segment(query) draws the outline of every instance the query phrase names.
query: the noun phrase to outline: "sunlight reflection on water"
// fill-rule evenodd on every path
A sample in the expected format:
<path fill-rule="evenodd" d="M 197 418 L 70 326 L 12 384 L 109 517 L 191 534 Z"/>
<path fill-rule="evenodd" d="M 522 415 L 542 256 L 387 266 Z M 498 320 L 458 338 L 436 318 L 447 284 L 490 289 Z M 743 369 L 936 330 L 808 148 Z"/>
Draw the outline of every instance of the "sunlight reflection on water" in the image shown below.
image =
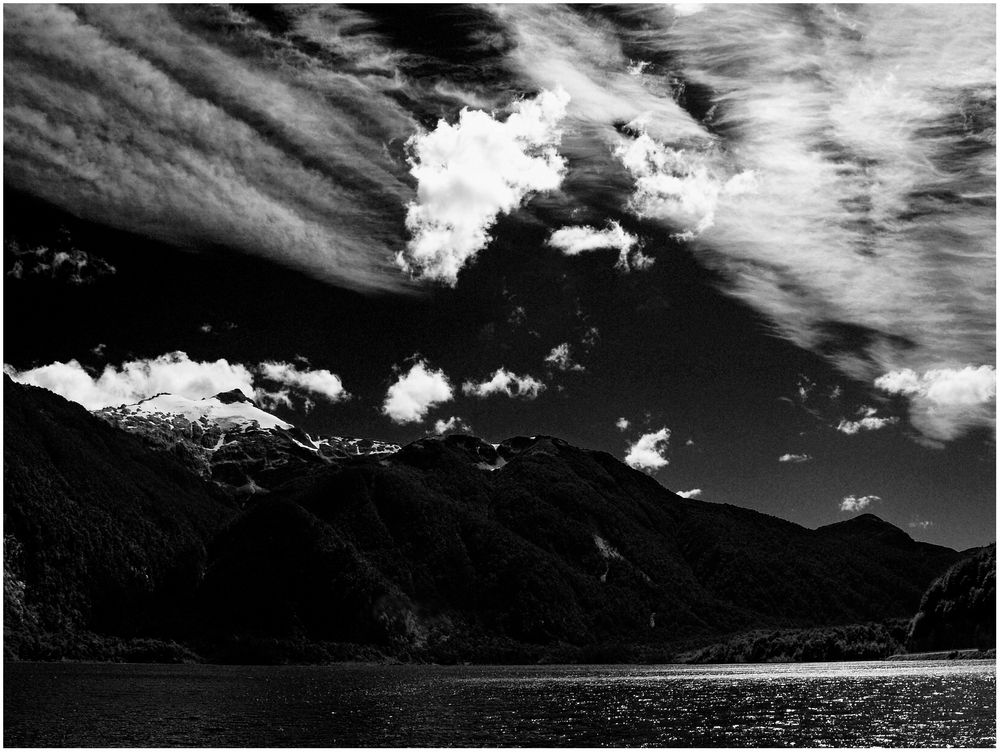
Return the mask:
<path fill-rule="evenodd" d="M 154 666 L 95 664 L 6 664 L 4 699 L 4 744 L 12 746 L 547 746 L 993 746 L 996 734 L 995 663 L 983 661 L 702 666 L 564 666 L 464 667 L 352 665 L 313 667 Z"/>

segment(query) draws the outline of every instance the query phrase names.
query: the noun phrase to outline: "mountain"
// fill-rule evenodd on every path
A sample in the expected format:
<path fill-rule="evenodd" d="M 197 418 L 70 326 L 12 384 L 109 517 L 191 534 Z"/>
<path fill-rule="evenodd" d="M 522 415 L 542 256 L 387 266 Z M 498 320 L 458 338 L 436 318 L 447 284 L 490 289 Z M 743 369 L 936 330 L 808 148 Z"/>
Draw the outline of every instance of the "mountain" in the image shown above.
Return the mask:
<path fill-rule="evenodd" d="M 327 464 L 332 460 L 350 456 L 393 453 L 400 448 L 396 445 L 375 441 L 332 436 L 313 438 L 293 425 L 263 410 L 238 388 L 196 401 L 164 392 L 137 403 L 99 410 L 95 414 L 110 424 L 140 437 L 152 448 L 169 450 L 201 477 L 209 479 L 239 498 L 272 488 L 291 478 Z"/>
<path fill-rule="evenodd" d="M 931 584 L 921 600 L 920 607 L 910 626 L 906 647 L 913 651 L 928 651 L 970 648 L 990 649 L 996 647 L 996 544 L 991 544 L 955 564 Z"/>
<path fill-rule="evenodd" d="M 166 413 L 163 401 L 115 413 L 125 431 L 46 391 L 5 380 L 5 610 L 8 653 L 20 657 L 101 656 L 101 641 L 156 639 L 218 661 L 317 661 L 385 655 L 444 661 L 653 660 L 747 629 L 813 627 L 910 617 L 930 580 L 961 557 L 951 549 L 919 543 L 876 517 L 815 531 L 740 507 L 681 498 L 608 454 L 579 448 L 551 436 L 518 437 L 493 445 L 470 436 L 427 437 L 387 454 L 327 456 L 309 448 L 293 427 L 243 423 L 253 404 L 223 395 Z M 216 478 L 217 454 L 232 443 L 248 456 L 279 441 L 314 459 L 302 473 L 291 460 L 276 468 L 243 466 L 262 490 L 238 500 Z M 211 475 L 190 462 L 187 451 L 205 451 Z"/>
<path fill-rule="evenodd" d="M 234 505 L 168 453 L 150 451 L 144 442 L 95 418 L 87 410 L 43 389 L 15 384 L 4 375 L 4 617 L 6 653 L 45 656 L 45 640 L 68 641 L 86 632 L 138 636 L 175 623 L 180 605 L 197 585 L 207 564 L 207 546 L 215 534 L 238 513 Z M 65 650 L 57 644 L 53 646 L 56 658 Z"/>

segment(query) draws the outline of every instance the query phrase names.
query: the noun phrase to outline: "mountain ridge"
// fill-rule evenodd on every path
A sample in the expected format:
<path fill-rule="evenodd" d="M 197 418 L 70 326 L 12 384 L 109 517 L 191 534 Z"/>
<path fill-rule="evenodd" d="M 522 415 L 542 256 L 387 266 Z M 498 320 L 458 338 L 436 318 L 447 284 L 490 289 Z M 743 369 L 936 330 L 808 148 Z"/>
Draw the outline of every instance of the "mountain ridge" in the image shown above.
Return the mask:
<path fill-rule="evenodd" d="M 464 434 L 419 439 L 391 453 L 336 456 L 303 472 L 271 473 L 271 490 L 241 497 L 198 473 L 176 447 L 151 445 L 148 437 L 120 429 L 47 391 L 5 381 L 5 513 L 10 539 L 5 547 L 5 623 L 13 657 L 81 656 L 81 641 L 159 639 L 215 661 L 320 661 L 362 656 L 408 656 L 422 660 L 664 660 L 685 648 L 746 629 L 824 626 L 913 616 L 928 583 L 960 557 L 952 549 L 914 542 L 901 530 L 890 546 L 878 536 L 845 540 L 843 527 L 834 535 L 739 507 L 683 498 L 604 452 L 581 449 L 550 435 L 514 437 L 494 445 Z M 129 486 L 92 471 L 117 462 L 149 485 L 143 502 Z M 67 479 L 55 487 L 19 482 L 24 475 Z M 107 571 L 105 578 L 89 585 L 85 572 Z M 893 526 L 865 517 L 860 525 Z M 193 513 L 203 524 L 185 523 Z"/>

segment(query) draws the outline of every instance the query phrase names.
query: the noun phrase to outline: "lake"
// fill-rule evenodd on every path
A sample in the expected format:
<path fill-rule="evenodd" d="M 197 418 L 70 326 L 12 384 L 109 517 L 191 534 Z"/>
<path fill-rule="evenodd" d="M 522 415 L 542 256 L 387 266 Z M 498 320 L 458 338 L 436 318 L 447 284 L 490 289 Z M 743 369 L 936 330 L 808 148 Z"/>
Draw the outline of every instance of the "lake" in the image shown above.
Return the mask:
<path fill-rule="evenodd" d="M 300 667 L 50 663 L 6 663 L 4 670 L 4 746 L 281 746 L 285 747 L 338 746 L 863 746 L 993 746 L 996 739 L 996 663 L 991 661 L 918 661 L 902 662 L 696 666 L 397 666 L 356 664 Z"/>

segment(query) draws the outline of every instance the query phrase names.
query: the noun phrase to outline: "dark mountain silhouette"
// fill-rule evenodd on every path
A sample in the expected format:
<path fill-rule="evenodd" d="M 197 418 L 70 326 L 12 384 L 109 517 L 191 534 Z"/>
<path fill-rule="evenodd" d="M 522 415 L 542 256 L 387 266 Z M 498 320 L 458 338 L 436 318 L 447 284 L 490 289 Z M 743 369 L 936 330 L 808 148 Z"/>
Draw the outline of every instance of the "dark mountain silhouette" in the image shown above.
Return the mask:
<path fill-rule="evenodd" d="M 652 660 L 750 629 L 812 627 L 911 617 L 931 579 L 960 558 L 952 549 L 914 542 L 905 533 L 872 516 L 814 531 L 748 509 L 681 498 L 606 453 L 579 449 L 553 437 L 518 437 L 495 447 L 465 435 L 421 439 L 392 454 L 339 457 L 249 499 L 243 508 L 165 449 L 160 451 L 44 390 L 14 384 L 5 377 L 5 625 L 8 655 L 26 657 L 121 657 L 100 642 L 142 639 L 187 645 L 211 660 L 244 661 L 320 660 L 383 655 L 439 660 Z M 162 655 L 154 645 L 143 643 L 147 654 Z"/>
<path fill-rule="evenodd" d="M 991 544 L 955 564 L 931 584 L 921 600 L 920 607 L 910 626 L 906 647 L 913 651 L 933 651 L 970 648 L 988 649 L 996 647 L 996 544 Z"/>

